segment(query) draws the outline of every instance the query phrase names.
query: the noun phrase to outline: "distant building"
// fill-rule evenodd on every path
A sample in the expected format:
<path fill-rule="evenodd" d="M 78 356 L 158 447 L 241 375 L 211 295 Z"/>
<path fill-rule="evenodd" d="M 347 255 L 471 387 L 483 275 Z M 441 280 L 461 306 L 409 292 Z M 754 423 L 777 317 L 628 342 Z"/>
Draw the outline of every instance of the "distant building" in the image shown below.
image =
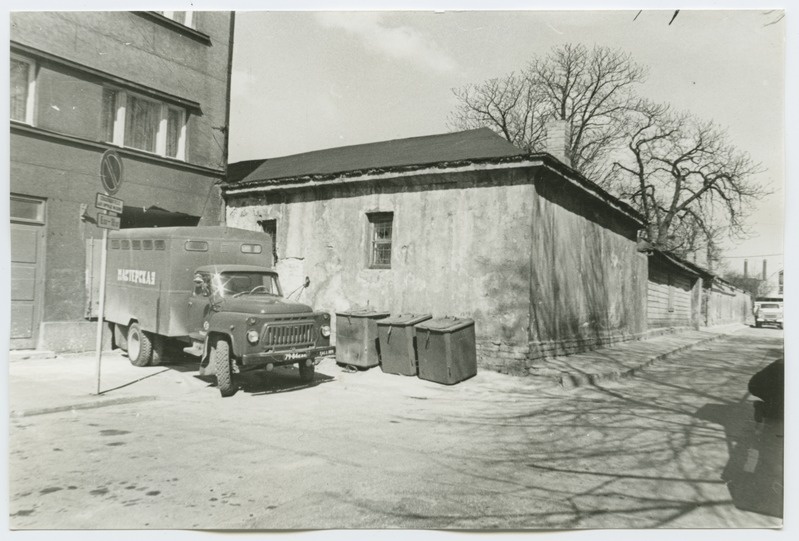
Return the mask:
<path fill-rule="evenodd" d="M 91 310 L 85 262 L 102 231 L 95 225 L 95 193 L 103 191 L 99 180 L 100 158 L 107 149 L 116 149 L 123 162 L 122 186 L 116 196 L 124 201 L 121 227 L 216 224 L 223 219 L 217 184 L 225 177 L 226 163 L 228 108 L 234 15 L 227 12 L 18 12 L 11 15 L 11 43 L 10 100 L 11 122 L 10 154 L 12 285 L 11 308 L 11 347 L 76 350 L 94 347 L 94 327 L 84 318 Z"/>
<path fill-rule="evenodd" d="M 239 174 L 223 186 L 228 225 L 267 232 L 275 240 L 277 268 L 288 292 L 310 277 L 307 300 L 317 308 L 333 312 L 367 306 L 396 313 L 427 313 L 475 318 L 479 362 L 483 367 L 518 374 L 532 369 L 537 360 L 643 336 L 646 329 L 647 256 L 639 251 L 637 233 L 642 227 L 641 215 L 548 154 L 525 154 L 486 128 L 477 130 L 330 149 L 232 166 Z"/>

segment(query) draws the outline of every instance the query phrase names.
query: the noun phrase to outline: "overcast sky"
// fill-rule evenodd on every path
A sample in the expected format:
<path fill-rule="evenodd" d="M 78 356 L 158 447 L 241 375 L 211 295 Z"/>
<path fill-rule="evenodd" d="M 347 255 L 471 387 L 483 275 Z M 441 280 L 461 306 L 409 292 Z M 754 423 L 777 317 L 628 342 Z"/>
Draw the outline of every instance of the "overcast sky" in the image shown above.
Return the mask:
<path fill-rule="evenodd" d="M 520 70 L 533 57 L 564 43 L 611 46 L 631 53 L 636 61 L 649 68 L 649 76 L 639 93 L 728 127 L 730 139 L 768 169 L 759 179 L 775 192 L 762 202 L 752 221 L 759 236 L 728 251 L 736 256 L 782 253 L 783 177 L 783 111 L 784 21 L 777 22 L 780 13 L 740 11 L 682 11 L 670 26 L 672 11 L 645 11 L 635 18 L 637 11 L 589 12 L 369 12 L 365 13 L 319 12 L 241 12 L 237 14 L 233 65 L 230 161 L 274 157 L 323 148 L 448 132 L 448 116 L 456 104 L 451 88 Z"/>

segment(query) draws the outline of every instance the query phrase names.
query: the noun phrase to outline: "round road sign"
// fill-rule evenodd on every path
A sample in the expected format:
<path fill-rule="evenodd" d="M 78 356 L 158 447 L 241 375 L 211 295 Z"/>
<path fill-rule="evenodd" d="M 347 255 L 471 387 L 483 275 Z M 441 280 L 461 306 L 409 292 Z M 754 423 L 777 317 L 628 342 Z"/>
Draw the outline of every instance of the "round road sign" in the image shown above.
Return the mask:
<path fill-rule="evenodd" d="M 107 194 L 113 195 L 118 192 L 121 185 L 123 174 L 123 169 L 122 160 L 115 150 L 109 149 L 102 155 L 100 167 L 100 180 Z"/>

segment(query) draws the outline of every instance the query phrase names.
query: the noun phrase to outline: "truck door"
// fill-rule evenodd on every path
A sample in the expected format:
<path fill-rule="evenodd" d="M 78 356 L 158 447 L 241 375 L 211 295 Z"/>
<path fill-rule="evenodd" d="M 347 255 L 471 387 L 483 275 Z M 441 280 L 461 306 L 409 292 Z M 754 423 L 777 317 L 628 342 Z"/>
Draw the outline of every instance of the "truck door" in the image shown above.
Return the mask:
<path fill-rule="evenodd" d="M 196 332 L 202 329 L 203 322 L 210 311 L 210 282 L 211 278 L 210 273 L 201 273 L 199 272 L 194 274 L 193 283 L 193 290 L 188 302 L 188 318 L 187 325 L 189 332 Z"/>

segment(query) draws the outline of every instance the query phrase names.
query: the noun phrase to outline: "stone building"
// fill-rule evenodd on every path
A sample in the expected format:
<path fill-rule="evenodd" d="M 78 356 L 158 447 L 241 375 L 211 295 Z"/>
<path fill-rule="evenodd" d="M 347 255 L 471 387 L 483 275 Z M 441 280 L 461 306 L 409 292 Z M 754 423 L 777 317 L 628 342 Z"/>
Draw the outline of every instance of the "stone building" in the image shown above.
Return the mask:
<path fill-rule="evenodd" d="M 427 313 L 475 318 L 479 362 L 483 367 L 511 373 L 524 373 L 541 358 L 588 349 L 645 335 L 648 257 L 637 249 L 642 218 L 636 211 L 603 190 L 548 153 L 524 154 L 488 129 L 484 129 L 330 149 L 232 166 L 234 173 L 223 186 L 228 226 L 266 231 L 274 240 L 276 264 L 287 291 L 295 290 L 307 275 L 311 281 L 304 300 L 331 312 L 367 306 L 396 313 Z"/>
<path fill-rule="evenodd" d="M 102 233 L 96 226 L 95 195 L 102 190 L 99 176 L 101 155 L 114 148 L 123 162 L 122 186 L 116 196 L 124 201 L 121 226 L 218 224 L 223 219 L 218 184 L 225 177 L 230 76 L 234 15 L 227 12 L 19 12 L 11 14 L 10 130 L 11 252 L 12 258 L 11 347 L 74 350 L 93 348 L 95 330 L 85 317 L 88 311 L 86 264 L 87 246 Z"/>

